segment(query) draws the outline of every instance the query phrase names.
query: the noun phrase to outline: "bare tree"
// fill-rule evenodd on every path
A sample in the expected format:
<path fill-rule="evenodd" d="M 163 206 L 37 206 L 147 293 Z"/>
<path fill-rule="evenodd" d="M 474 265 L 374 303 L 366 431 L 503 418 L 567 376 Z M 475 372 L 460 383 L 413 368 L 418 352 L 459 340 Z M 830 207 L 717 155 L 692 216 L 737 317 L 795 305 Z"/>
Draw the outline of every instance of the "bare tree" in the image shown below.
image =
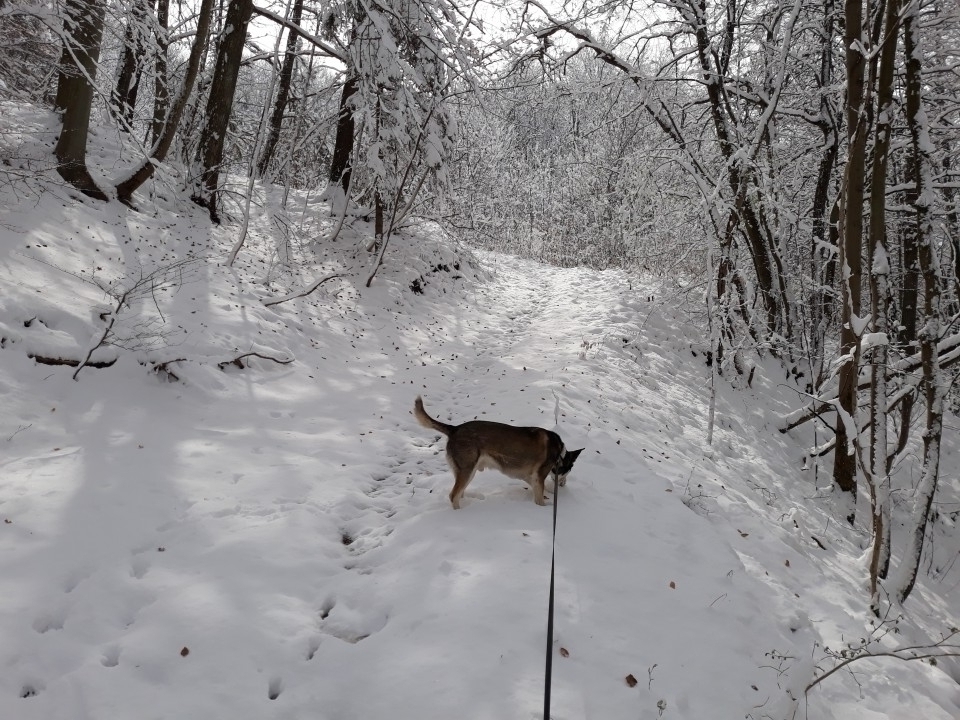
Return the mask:
<path fill-rule="evenodd" d="M 119 63 L 119 71 L 112 99 L 113 110 L 120 117 L 123 128 L 129 128 L 133 120 L 146 51 L 148 32 L 147 20 L 153 8 L 153 0 L 134 0 L 129 12 L 124 35 L 123 49 Z"/>
<path fill-rule="evenodd" d="M 842 240 L 839 250 L 841 300 L 838 411 L 840 418 L 836 424 L 836 441 L 833 471 L 833 481 L 840 490 L 850 496 L 845 518 L 852 524 L 855 518 L 857 490 L 856 473 L 856 449 L 858 434 L 856 422 L 857 402 L 857 381 L 860 364 L 860 339 L 863 329 L 861 315 L 862 250 L 864 190 L 868 128 L 867 107 L 869 100 L 866 70 L 866 39 L 863 32 L 863 0 L 844 0 L 844 39 L 847 98 L 846 103 L 847 155 L 844 174 L 840 216 Z"/>
<path fill-rule="evenodd" d="M 157 33 L 154 72 L 154 104 L 150 138 L 152 144 L 157 144 L 162 136 L 166 117 L 169 107 L 169 91 L 167 73 L 167 57 L 169 40 L 167 36 L 168 26 L 169 0 L 157 0 Z"/>
<path fill-rule="evenodd" d="M 257 173 L 260 177 L 265 176 L 279 139 L 283 120 L 290 94 L 292 81 L 297 55 L 298 42 L 300 33 L 292 28 L 288 32 L 287 43 L 282 65 L 279 75 L 277 92 L 272 113 L 269 122 L 269 130 L 259 157 L 257 168 Z M 300 26 L 303 7 L 303 0 L 293 0 L 290 21 L 294 26 Z"/>
<path fill-rule="evenodd" d="M 202 0 L 198 15 L 196 32 L 187 64 L 185 76 L 177 98 L 169 109 L 164 119 L 162 129 L 157 133 L 157 115 L 154 116 L 154 130 L 155 142 L 149 156 L 116 185 L 117 198 L 128 204 L 132 203 L 133 193 L 145 182 L 153 176 L 157 165 L 165 160 L 175 138 L 184 111 L 200 70 L 200 59 L 206 47 L 214 8 L 214 0 Z"/>
<path fill-rule="evenodd" d="M 194 202 L 207 209 L 213 222 L 220 223 L 217 207 L 219 179 L 224 150 L 248 26 L 253 12 L 253 0 L 230 0 L 225 20 L 225 30 L 218 47 L 213 76 L 210 87 L 199 148 L 200 170 L 200 181 L 192 196 Z"/>
<path fill-rule="evenodd" d="M 914 176 L 912 180 L 916 189 L 914 204 L 915 218 L 914 228 L 920 268 L 923 279 L 923 324 L 918 335 L 921 357 L 926 413 L 923 447 L 922 475 L 913 497 L 912 528 L 903 561 L 904 565 L 896 595 L 899 602 L 904 602 L 913 590 L 919 568 L 929 516 L 939 479 L 939 466 L 944 396 L 937 345 L 940 338 L 941 288 L 938 263 L 933 245 L 930 205 L 934 196 L 932 185 L 932 146 L 923 97 L 923 61 L 920 31 L 919 0 L 908 0 L 903 17 L 906 87 L 906 112 L 912 147 Z"/>
<path fill-rule="evenodd" d="M 895 66 L 899 25 L 900 0 L 887 0 L 876 92 L 877 117 L 871 162 L 869 244 L 872 333 L 870 347 L 871 379 L 870 397 L 871 435 L 868 466 L 866 472 L 870 493 L 874 541 L 869 569 L 871 585 L 871 605 L 879 617 L 879 579 L 886 576 L 890 555 L 890 513 L 888 460 L 887 385 L 889 345 L 887 314 L 888 310 L 890 263 L 886 232 L 886 188 L 888 160 L 895 114 L 894 99 Z"/>

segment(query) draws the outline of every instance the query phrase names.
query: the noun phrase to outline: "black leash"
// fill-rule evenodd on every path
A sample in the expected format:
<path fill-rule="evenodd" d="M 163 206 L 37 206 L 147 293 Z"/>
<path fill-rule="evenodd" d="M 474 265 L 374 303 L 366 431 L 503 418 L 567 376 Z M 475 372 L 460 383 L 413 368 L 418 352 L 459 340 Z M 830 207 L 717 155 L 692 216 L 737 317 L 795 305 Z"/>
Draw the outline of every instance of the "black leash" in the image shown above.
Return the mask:
<path fill-rule="evenodd" d="M 555 479 L 553 513 L 553 531 L 548 612 L 544 692 L 544 709 L 543 720 L 550 720 L 552 672 L 552 654 L 554 619 L 554 590 L 557 511 L 559 492 L 559 485 Z"/>

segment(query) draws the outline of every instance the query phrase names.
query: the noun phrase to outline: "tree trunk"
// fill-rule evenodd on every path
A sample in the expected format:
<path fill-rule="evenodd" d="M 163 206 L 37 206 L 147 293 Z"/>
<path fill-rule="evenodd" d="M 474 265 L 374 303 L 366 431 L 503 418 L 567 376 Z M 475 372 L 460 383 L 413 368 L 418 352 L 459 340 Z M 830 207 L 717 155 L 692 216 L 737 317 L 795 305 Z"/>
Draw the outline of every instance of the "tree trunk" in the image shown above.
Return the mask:
<path fill-rule="evenodd" d="M 151 143 L 157 145 L 163 131 L 164 121 L 168 111 L 169 101 L 169 91 L 167 73 L 167 57 L 169 41 L 167 33 L 168 26 L 169 0 L 157 0 L 157 21 L 158 27 L 154 82 L 154 108 L 151 129 Z"/>
<path fill-rule="evenodd" d="M 887 315 L 890 265 L 886 237 L 886 189 L 888 158 L 895 112 L 894 93 L 897 28 L 900 0 L 887 0 L 884 27 L 886 39 L 882 46 L 877 81 L 877 117 L 870 176 L 870 216 L 869 231 L 870 285 L 872 328 L 875 339 L 870 356 L 872 381 L 870 391 L 871 433 L 868 469 L 874 539 L 869 568 L 872 610 L 879 617 L 879 579 L 886 576 L 889 561 L 890 529 L 885 519 L 889 517 L 889 477 L 887 471 L 887 370 L 889 345 Z"/>
<path fill-rule="evenodd" d="M 293 74 L 297 53 L 299 34 L 290 28 L 285 54 L 278 81 L 278 90 L 269 124 L 269 132 L 259 159 L 256 173 L 261 177 L 265 175 L 279 139 L 282 123 L 290 93 Z M 294 0 L 290 21 L 293 25 L 300 26 L 303 6 L 303 0 Z"/>
<path fill-rule="evenodd" d="M 163 162 L 172 144 L 184 110 L 199 72 L 201 56 L 207 43 L 214 4 L 214 0 L 202 0 L 199 12 L 197 30 L 188 60 L 186 73 L 179 94 L 164 121 L 159 136 L 149 157 L 125 179 L 116 186 L 118 199 L 127 204 L 131 204 L 133 193 L 154 174 L 156 165 Z"/>
<path fill-rule="evenodd" d="M 938 264 L 933 244 L 929 203 L 933 201 L 931 147 L 927 121 L 923 103 L 922 54 L 920 43 L 919 0 L 909 0 L 903 18 L 906 81 L 905 86 L 907 122 L 910 131 L 915 173 L 916 200 L 914 205 L 916 242 L 924 289 L 923 326 L 918 336 L 921 357 L 926 409 L 926 425 L 923 437 L 924 452 L 921 478 L 914 496 L 913 527 L 904 556 L 904 566 L 896 597 L 902 604 L 914 588 L 921 558 L 927 524 L 938 483 L 944 392 L 941 382 L 937 345 L 940 332 L 940 297 L 941 287 Z"/>
<path fill-rule="evenodd" d="M 821 66 L 819 82 L 821 92 L 819 121 L 818 125 L 823 135 L 823 149 L 819 164 L 811 210 L 812 236 L 810 263 L 811 276 L 817 285 L 812 293 L 810 338 L 811 368 L 811 392 L 818 388 L 823 378 L 824 360 L 824 339 L 834 300 L 831 291 L 836 263 L 834 254 L 828 250 L 827 230 L 829 222 L 828 213 L 829 193 L 839 149 L 839 123 L 825 89 L 833 84 L 833 56 L 835 7 L 833 0 L 825 0 L 821 50 Z M 821 267 L 820 259 L 826 255 L 825 261 Z"/>
<path fill-rule="evenodd" d="M 199 157 L 201 164 L 200 184 L 192 197 L 193 202 L 207 209 L 213 222 L 220 223 L 217 209 L 219 178 L 228 128 L 247 31 L 253 8 L 253 0 L 230 0 L 225 20 L 225 32 L 219 45 L 205 113 L 205 121 L 200 140 Z"/>
<path fill-rule="evenodd" d="M 840 247 L 841 283 L 841 337 L 839 379 L 839 410 L 843 417 L 837 423 L 833 473 L 833 480 L 839 489 L 850 496 L 846 519 L 852 524 L 855 518 L 857 490 L 855 445 L 857 441 L 843 420 L 848 420 L 856 433 L 857 379 L 860 360 L 860 332 L 859 323 L 861 307 L 863 209 L 867 124 L 865 114 L 865 59 L 863 55 L 863 13 L 862 0 L 845 0 L 845 64 L 847 80 L 847 95 L 846 112 L 848 149 L 841 214 L 842 240 Z"/>
<path fill-rule="evenodd" d="M 344 84 L 341 93 L 335 141 L 330 167 L 329 180 L 331 184 L 338 184 L 345 195 L 350 185 L 350 178 L 352 171 L 351 162 L 355 137 L 355 130 L 354 111 L 352 99 L 359 89 L 359 79 L 349 66 L 345 72 Z"/>
<path fill-rule="evenodd" d="M 779 259 L 764 220 L 762 210 L 755 206 L 749 192 L 752 178 L 742 170 L 742 162 L 735 157 L 736 151 L 727 118 L 736 115 L 726 106 L 721 77 L 712 67 L 713 48 L 708 32 L 707 8 L 706 0 L 686 0 L 689 12 L 685 18 L 696 39 L 698 57 L 709 102 L 711 118 L 721 154 L 725 161 L 727 178 L 732 198 L 753 263 L 761 298 L 766 312 L 767 331 L 790 338 L 792 332 L 787 317 L 782 274 L 778 271 Z"/>
<path fill-rule="evenodd" d="M 960 310 L 960 202 L 956 188 L 950 183 L 957 183 L 960 176 L 953 171 L 949 145 L 945 142 L 943 157 L 944 183 L 947 186 L 944 191 L 946 205 L 948 209 L 946 214 L 947 234 L 950 240 L 953 263 L 952 271 L 953 301 L 948 311 L 952 314 L 957 314 Z"/>
<path fill-rule="evenodd" d="M 112 98 L 113 109 L 125 130 L 130 128 L 133 118 L 142 70 L 142 62 L 145 51 L 145 39 L 147 35 L 146 19 L 153 7 L 153 0 L 135 0 L 132 6 L 125 30 L 123 51 L 119 63 L 119 71 Z"/>
<path fill-rule="evenodd" d="M 86 164 L 86 148 L 96 75 L 102 39 L 105 5 L 103 0 L 66 0 L 64 6 L 64 45 L 60 62 L 55 108 L 63 113 L 63 125 L 54 151 L 58 165 L 57 169 L 62 178 L 83 193 L 98 200 L 108 199 L 92 178 Z"/>

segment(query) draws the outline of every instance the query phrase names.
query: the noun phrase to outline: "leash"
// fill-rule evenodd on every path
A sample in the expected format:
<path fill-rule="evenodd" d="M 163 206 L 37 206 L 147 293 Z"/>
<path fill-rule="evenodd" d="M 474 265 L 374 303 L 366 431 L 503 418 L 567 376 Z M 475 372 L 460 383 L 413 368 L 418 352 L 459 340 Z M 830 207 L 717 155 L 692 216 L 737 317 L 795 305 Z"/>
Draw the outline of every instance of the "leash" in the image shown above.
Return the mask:
<path fill-rule="evenodd" d="M 559 486 L 555 480 L 553 511 L 553 531 L 548 609 L 546 654 L 544 688 L 544 707 L 543 720 L 550 720 L 551 694 L 552 674 L 554 614 L 555 559 L 557 511 L 559 492 Z"/>

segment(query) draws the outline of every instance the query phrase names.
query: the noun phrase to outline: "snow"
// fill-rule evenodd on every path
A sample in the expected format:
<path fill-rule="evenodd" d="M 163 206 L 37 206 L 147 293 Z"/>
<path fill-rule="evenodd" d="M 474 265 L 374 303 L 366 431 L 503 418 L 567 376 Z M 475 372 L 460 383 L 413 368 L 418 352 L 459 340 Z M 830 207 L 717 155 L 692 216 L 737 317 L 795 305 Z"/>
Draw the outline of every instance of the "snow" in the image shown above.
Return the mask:
<path fill-rule="evenodd" d="M 557 429 L 569 448 L 586 447 L 561 494 L 558 526 L 553 718 L 611 720 L 641 718 L 956 718 L 960 712 L 959 666 L 869 659 L 829 678 L 802 698 L 828 648 L 874 636 L 865 583 L 866 528 L 846 528 L 829 492 L 829 464 L 805 459 L 814 437 L 808 427 L 780 436 L 776 420 L 799 402 L 774 360 L 762 360 L 751 385 L 720 379 L 713 446 L 705 446 L 710 388 L 705 339 L 665 285 L 616 272 L 556 268 L 463 248 L 428 223 L 394 236 L 372 288 L 366 289 L 368 228 L 354 217 L 335 244 L 309 245 L 336 221 L 324 203 L 297 198 L 303 235 L 290 243 L 298 264 L 284 268 L 273 254 L 279 239 L 267 210 L 255 218 L 234 269 L 222 266 L 234 238 L 230 222 L 213 229 L 200 209 L 156 196 L 140 210 L 79 199 L 51 181 L 41 194 L 13 196 L 7 185 L 0 212 L 0 390 L 6 411 L 0 418 L 0 717 L 27 720 L 153 718 L 508 719 L 541 718 L 552 508 L 537 507 L 525 485 L 488 470 L 473 481 L 460 511 L 451 510 L 442 437 L 417 425 L 410 412 L 419 393 L 431 415 L 450 423 L 479 418 Z M 960 567 L 922 576 L 896 633 L 877 638 L 875 647 L 887 649 L 936 637 L 960 616 Z M 98 315 L 112 303 L 90 276 L 121 288 L 187 257 L 194 260 L 118 313 L 118 345 L 98 349 L 109 369 L 40 365 L 28 355 L 80 358 L 104 327 Z M 945 436 L 942 489 L 957 500 L 957 441 Z M 934 565 L 945 566 L 957 552 L 956 535 L 939 539 Z M 299 291 L 331 273 L 345 273 L 302 298 Z M 254 357 L 230 362 L 252 350 L 289 364 Z"/>
<path fill-rule="evenodd" d="M 856 336 L 861 337 L 869 326 L 872 320 L 872 316 L 869 315 L 861 317 L 852 312 L 849 322 L 851 329 Z"/>
<path fill-rule="evenodd" d="M 882 332 L 871 332 L 864 334 L 861 340 L 861 352 L 865 353 L 870 350 L 876 347 L 880 347 L 889 345 L 889 339 L 886 333 Z"/>

